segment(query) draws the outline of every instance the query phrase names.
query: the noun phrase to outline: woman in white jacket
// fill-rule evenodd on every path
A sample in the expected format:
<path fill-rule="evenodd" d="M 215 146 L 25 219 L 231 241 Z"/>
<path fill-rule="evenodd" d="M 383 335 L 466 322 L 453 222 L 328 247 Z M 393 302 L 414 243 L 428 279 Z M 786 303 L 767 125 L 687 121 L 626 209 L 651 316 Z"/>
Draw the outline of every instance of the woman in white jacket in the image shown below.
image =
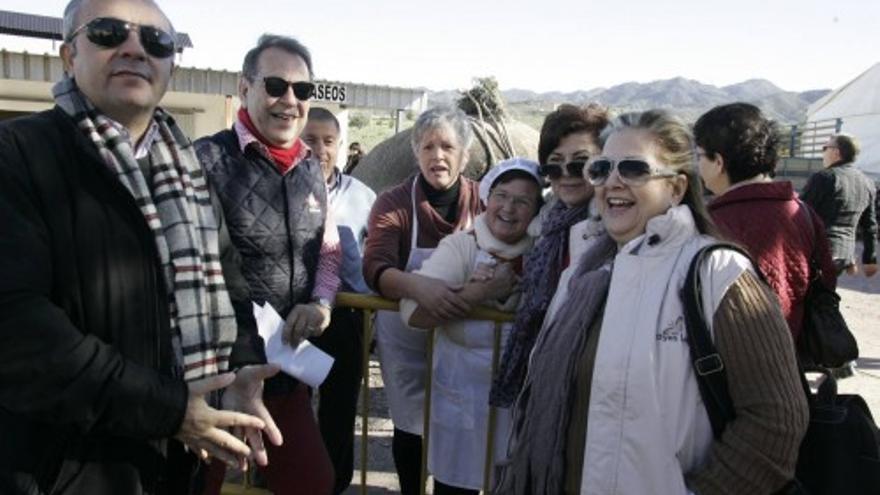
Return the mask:
<path fill-rule="evenodd" d="M 488 403 L 494 335 L 494 323 L 485 321 L 446 321 L 438 319 L 412 299 L 401 299 L 400 316 L 406 324 L 421 328 L 439 327 L 434 343 L 431 414 L 428 466 L 435 479 L 434 494 L 476 494 L 483 484 L 489 409 Z M 440 280 L 451 286 L 461 287 L 460 296 L 473 305 L 482 304 L 509 311 L 516 307 L 518 295 L 514 290 L 522 265 L 522 257 L 534 243 L 527 231 L 540 206 L 542 183 L 536 163 L 519 158 L 498 163 L 480 182 L 480 196 L 487 206 L 485 212 L 476 218 L 474 229 L 452 234 L 444 238 L 416 274 Z M 504 457 L 509 429 L 509 409 L 497 409 L 494 447 L 495 458 Z M 509 324 L 502 331 L 507 334 Z"/>
<path fill-rule="evenodd" d="M 736 417 L 715 440 L 691 365 L 680 291 L 694 253 L 713 241 L 714 229 L 702 203 L 700 184 L 693 174 L 693 145 L 687 126 L 666 112 L 651 111 L 621 116 L 610 128 L 601 156 L 593 159 L 584 173 L 596 188 L 596 196 L 606 231 L 589 247 L 556 307 L 559 311 L 539 336 L 531 357 L 526 383 L 516 405 L 510 457 L 495 493 L 538 494 L 771 494 L 783 487 L 793 476 L 799 446 L 807 425 L 807 406 L 797 369 L 791 336 L 772 292 L 758 280 L 747 258 L 728 250 L 715 251 L 701 271 L 702 293 L 707 321 L 726 370 Z"/>

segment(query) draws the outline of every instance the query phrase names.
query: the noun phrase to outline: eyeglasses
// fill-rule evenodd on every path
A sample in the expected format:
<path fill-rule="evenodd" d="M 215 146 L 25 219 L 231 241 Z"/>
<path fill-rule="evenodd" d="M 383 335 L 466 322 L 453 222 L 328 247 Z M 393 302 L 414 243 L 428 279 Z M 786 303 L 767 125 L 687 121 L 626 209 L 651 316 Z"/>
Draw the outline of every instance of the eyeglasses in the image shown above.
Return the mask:
<path fill-rule="evenodd" d="M 574 160 L 566 164 L 545 164 L 540 166 L 538 172 L 541 176 L 547 177 L 551 180 L 557 180 L 563 176 L 563 168 L 565 168 L 569 176 L 576 177 L 582 177 L 588 159 L 580 159 L 578 160 Z"/>
<path fill-rule="evenodd" d="M 616 168 L 621 182 L 630 186 L 640 186 L 646 183 L 651 179 L 657 177 L 674 177 L 679 173 L 668 170 L 661 170 L 653 168 L 649 163 L 641 159 L 629 158 L 625 158 L 618 161 L 614 161 L 608 158 L 600 158 L 591 162 L 584 175 L 592 186 L 600 186 L 604 184 L 612 172 Z"/>
<path fill-rule="evenodd" d="M 515 209 L 530 209 L 535 207 L 535 201 L 526 197 L 513 195 L 497 189 L 493 189 L 488 196 L 490 201 L 500 202 L 504 204 L 511 203 Z"/>
<path fill-rule="evenodd" d="M 75 30 L 67 37 L 66 42 L 71 42 L 76 36 L 85 31 L 87 39 L 98 46 L 106 48 L 114 48 L 123 44 L 128 38 L 130 31 L 136 30 L 139 35 L 140 42 L 146 53 L 153 57 L 161 59 L 171 57 L 175 52 L 175 41 L 172 35 L 167 32 L 152 26 L 138 24 L 111 17 L 98 17 L 84 24 Z"/>
<path fill-rule="evenodd" d="M 267 94 L 272 97 L 282 97 L 287 93 L 288 87 L 292 88 L 294 95 L 298 100 L 303 101 L 309 100 L 314 93 L 315 86 L 312 82 L 304 81 L 289 82 L 280 77 L 271 76 L 263 78 L 263 80 Z"/>
<path fill-rule="evenodd" d="M 822 148 L 822 150 L 823 152 L 833 148 L 834 149 L 838 148 L 837 146 L 831 145 L 824 145 Z"/>

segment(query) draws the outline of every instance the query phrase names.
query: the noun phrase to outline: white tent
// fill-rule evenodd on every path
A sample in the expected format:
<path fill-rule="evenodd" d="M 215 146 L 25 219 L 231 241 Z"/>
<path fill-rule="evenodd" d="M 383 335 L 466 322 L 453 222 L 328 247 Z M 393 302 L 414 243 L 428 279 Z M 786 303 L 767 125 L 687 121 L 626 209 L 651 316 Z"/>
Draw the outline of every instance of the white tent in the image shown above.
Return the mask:
<path fill-rule="evenodd" d="M 880 179 L 880 61 L 850 82 L 828 94 L 811 105 L 807 114 L 807 122 L 815 122 L 838 118 L 842 119 L 841 131 L 855 136 L 861 144 L 861 152 L 856 162 L 857 166 L 875 179 Z"/>

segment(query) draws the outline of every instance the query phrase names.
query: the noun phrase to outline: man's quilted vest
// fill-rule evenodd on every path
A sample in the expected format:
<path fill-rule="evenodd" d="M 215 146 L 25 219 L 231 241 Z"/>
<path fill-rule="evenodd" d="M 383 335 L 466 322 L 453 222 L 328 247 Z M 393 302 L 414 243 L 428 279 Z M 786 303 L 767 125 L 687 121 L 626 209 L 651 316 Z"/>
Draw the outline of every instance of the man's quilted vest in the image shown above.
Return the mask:
<path fill-rule="evenodd" d="M 242 271 L 249 284 L 252 299 L 260 303 L 267 301 L 284 317 L 295 304 L 308 302 L 314 287 L 327 210 L 326 188 L 319 163 L 312 159 L 303 160 L 282 176 L 273 162 L 252 145 L 241 151 L 236 134 L 231 130 L 225 130 L 196 142 L 197 153 L 223 206 L 230 235 L 242 258 Z"/>

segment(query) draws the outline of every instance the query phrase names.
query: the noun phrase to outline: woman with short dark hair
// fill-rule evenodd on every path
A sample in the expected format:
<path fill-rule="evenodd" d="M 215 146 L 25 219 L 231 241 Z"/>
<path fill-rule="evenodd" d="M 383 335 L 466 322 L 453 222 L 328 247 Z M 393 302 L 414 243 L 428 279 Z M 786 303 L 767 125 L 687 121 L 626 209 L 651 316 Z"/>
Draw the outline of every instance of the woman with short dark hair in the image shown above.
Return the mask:
<path fill-rule="evenodd" d="M 804 302 L 810 278 L 810 261 L 813 257 L 820 263 L 825 281 L 830 288 L 836 285 L 835 271 L 832 265 L 823 223 L 812 209 L 798 200 L 790 181 L 772 181 L 777 161 L 778 136 L 773 122 L 765 117 L 756 106 L 746 103 L 733 103 L 713 108 L 698 119 L 694 128 L 700 174 L 705 184 L 716 196 L 709 204 L 709 211 L 723 235 L 745 246 L 754 258 L 779 299 L 785 317 L 794 338 L 799 338 L 803 326 Z"/>
<path fill-rule="evenodd" d="M 554 196 L 541 211 L 540 238 L 526 262 L 523 285 L 524 291 L 513 328 L 507 340 L 504 355 L 499 364 L 499 370 L 494 380 L 490 400 L 493 405 L 500 407 L 510 407 L 520 390 L 526 371 L 530 351 L 545 319 L 550 302 L 564 278 L 563 273 L 582 253 L 590 240 L 602 227 L 591 207 L 593 188 L 584 178 L 582 173 L 588 160 L 601 151 L 600 134 L 609 122 L 606 108 L 596 104 L 581 106 L 564 104 L 547 116 L 542 126 L 539 144 L 540 174 L 548 178 Z"/>

